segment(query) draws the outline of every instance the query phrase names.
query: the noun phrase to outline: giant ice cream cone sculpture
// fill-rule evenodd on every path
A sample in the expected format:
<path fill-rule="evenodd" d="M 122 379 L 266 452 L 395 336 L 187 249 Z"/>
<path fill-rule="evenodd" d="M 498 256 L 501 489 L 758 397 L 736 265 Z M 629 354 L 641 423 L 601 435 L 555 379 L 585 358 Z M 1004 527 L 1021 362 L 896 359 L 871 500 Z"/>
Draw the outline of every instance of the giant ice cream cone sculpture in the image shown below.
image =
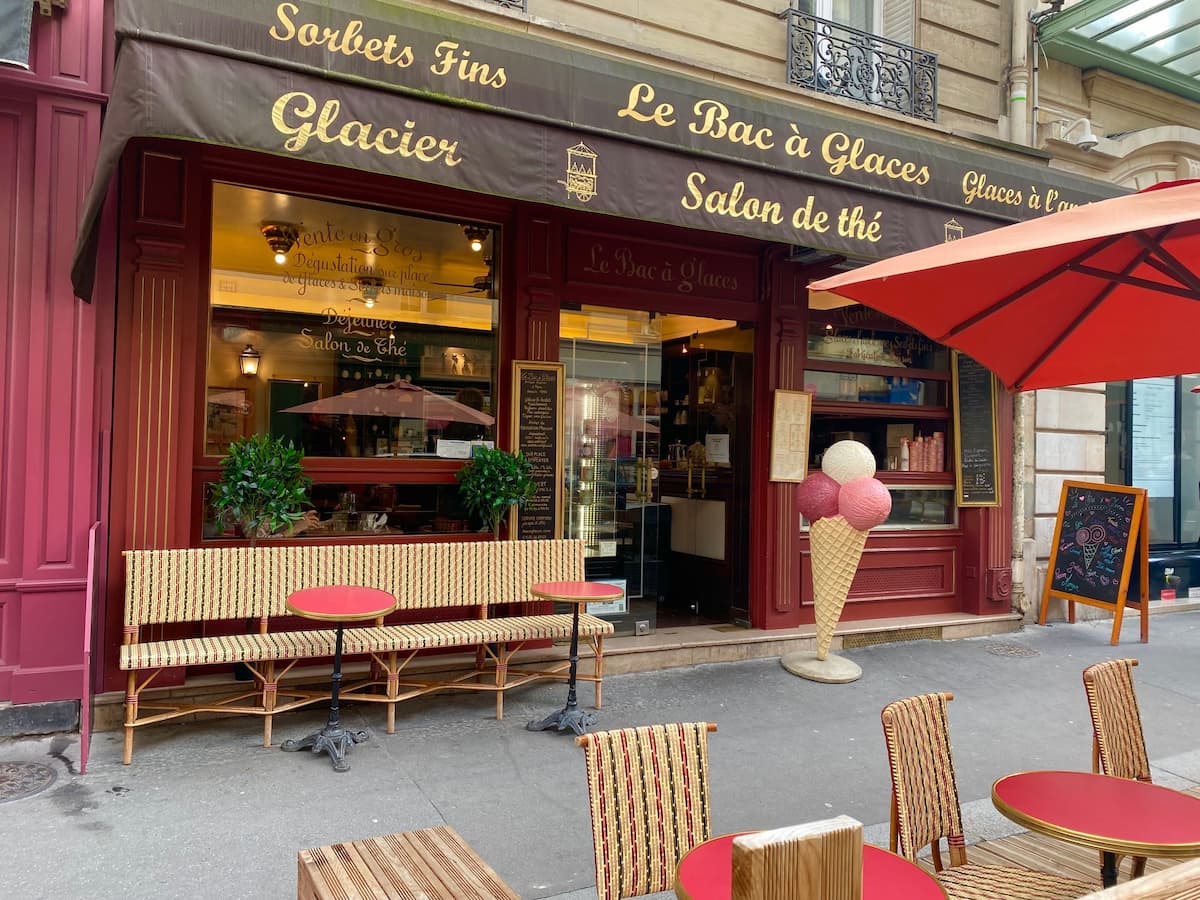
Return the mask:
<path fill-rule="evenodd" d="M 818 661 L 826 658 L 865 545 L 867 532 L 853 528 L 841 514 L 830 518 L 824 518 L 812 523 L 809 534 L 810 538 L 816 632 L 816 654 Z"/>
<path fill-rule="evenodd" d="M 799 510 L 810 522 L 810 540 L 816 628 L 816 659 L 823 662 L 826 658 L 864 548 L 869 529 L 885 521 L 891 510 L 891 498 L 886 486 L 873 477 L 876 469 L 874 456 L 867 446 L 855 441 L 839 441 L 823 454 L 822 471 L 809 476 L 799 486 L 796 500 Z"/>

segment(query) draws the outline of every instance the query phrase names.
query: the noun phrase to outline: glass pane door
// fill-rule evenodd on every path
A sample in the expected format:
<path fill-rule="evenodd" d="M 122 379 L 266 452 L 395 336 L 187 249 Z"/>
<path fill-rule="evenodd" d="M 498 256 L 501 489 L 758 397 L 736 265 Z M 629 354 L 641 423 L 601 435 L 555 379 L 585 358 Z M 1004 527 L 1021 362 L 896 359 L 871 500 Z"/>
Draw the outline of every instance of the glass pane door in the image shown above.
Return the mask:
<path fill-rule="evenodd" d="M 591 611 L 612 619 L 620 634 L 654 630 L 664 558 L 659 532 L 661 507 L 657 500 L 661 359 L 661 344 L 655 317 L 645 312 L 588 308 L 580 313 L 564 312 L 560 358 L 565 363 L 565 515 L 567 536 L 585 540 L 588 579 L 621 582 L 627 591 L 625 605 Z"/>

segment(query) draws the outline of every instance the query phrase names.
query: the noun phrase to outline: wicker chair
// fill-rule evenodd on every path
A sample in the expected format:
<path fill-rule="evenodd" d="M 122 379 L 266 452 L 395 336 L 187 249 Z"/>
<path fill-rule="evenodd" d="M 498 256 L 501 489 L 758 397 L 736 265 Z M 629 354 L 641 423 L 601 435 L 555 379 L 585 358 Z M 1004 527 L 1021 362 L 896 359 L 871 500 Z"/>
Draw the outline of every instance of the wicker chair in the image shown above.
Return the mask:
<path fill-rule="evenodd" d="M 593 832 L 598 900 L 620 900 L 674 889 L 678 863 L 685 853 L 711 836 L 707 735 L 716 725 L 702 722 L 658 725 L 585 734 L 576 740 L 584 749 L 587 783 Z"/>
<path fill-rule="evenodd" d="M 1139 711 L 1134 690 L 1132 670 L 1139 662 L 1135 659 L 1118 659 L 1092 665 L 1083 670 L 1083 679 L 1093 726 L 1092 769 L 1111 776 L 1150 782 L 1151 776 Z M 1146 861 L 1145 857 L 1133 857 L 1131 863 L 1131 878 L 1138 878 L 1144 873 Z"/>
<path fill-rule="evenodd" d="M 890 825 L 890 849 L 915 862 L 920 847 L 930 845 L 935 873 L 951 900 L 1066 900 L 1080 897 L 1095 890 L 1095 885 L 1034 870 L 968 863 L 950 744 L 946 703 L 954 697 L 949 693 L 932 693 L 895 701 L 882 710 L 882 720 L 892 781 Z M 939 842 L 946 838 L 950 859 L 949 867 L 943 867 Z"/>

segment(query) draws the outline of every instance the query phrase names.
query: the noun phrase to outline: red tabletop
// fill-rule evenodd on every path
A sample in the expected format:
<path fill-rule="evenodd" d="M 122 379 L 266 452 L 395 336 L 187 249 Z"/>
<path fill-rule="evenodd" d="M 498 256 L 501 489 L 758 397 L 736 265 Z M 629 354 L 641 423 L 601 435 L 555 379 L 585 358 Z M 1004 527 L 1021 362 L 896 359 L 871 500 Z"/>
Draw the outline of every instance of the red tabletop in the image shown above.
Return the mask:
<path fill-rule="evenodd" d="M 533 596 L 545 599 L 567 602 L 583 603 L 614 600 L 620 598 L 624 592 L 622 588 L 611 584 L 582 581 L 562 581 L 554 582 L 537 583 L 531 586 L 530 592 Z"/>
<path fill-rule="evenodd" d="M 897 855 L 865 843 L 863 849 L 863 900 L 946 900 L 946 893 L 935 878 L 920 867 Z M 683 858 L 678 867 L 676 892 L 679 897 L 694 900 L 729 900 L 732 887 L 732 844 L 738 833 L 713 838 L 689 851 Z"/>
<path fill-rule="evenodd" d="M 374 618 L 388 614 L 396 608 L 397 600 L 389 593 L 379 589 L 357 586 L 333 585 L 302 589 L 292 593 L 287 599 L 286 606 L 292 612 L 306 618 L 328 621 L 356 621 Z"/>
<path fill-rule="evenodd" d="M 1084 772 L 1052 771 L 1033 771 L 1004 776 L 992 786 L 993 803 L 1003 815 L 1035 831 L 1099 850 L 1139 856 L 1200 856 L 1200 798 L 1150 783 Z"/>

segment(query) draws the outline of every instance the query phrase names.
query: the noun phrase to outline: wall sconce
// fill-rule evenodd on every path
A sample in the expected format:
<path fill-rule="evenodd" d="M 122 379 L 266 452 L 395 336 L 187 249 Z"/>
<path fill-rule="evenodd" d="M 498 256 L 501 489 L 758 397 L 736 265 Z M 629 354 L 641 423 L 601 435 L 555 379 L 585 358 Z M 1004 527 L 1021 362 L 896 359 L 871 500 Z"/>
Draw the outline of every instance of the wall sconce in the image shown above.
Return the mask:
<path fill-rule="evenodd" d="M 356 279 L 364 305 L 369 309 L 374 307 L 377 299 L 384 285 L 384 279 L 373 276 L 358 276 Z"/>
<path fill-rule="evenodd" d="M 275 262 L 281 266 L 287 262 L 287 254 L 296 244 L 300 229 L 294 224 L 283 222 L 262 222 L 261 231 L 274 255 Z"/>
<path fill-rule="evenodd" d="M 261 353 L 253 348 L 252 344 L 247 344 L 245 349 L 239 354 L 239 366 L 242 375 L 249 376 L 255 376 L 258 372 L 261 359 Z"/>
<path fill-rule="evenodd" d="M 1093 149 L 1099 144 L 1099 138 L 1095 135 L 1089 118 L 1085 116 L 1076 119 L 1068 123 L 1066 120 L 1058 120 L 1060 140 L 1071 142 L 1085 152 Z M 1078 135 L 1072 135 L 1077 131 Z"/>
<path fill-rule="evenodd" d="M 474 252 L 481 252 L 484 240 L 488 237 L 489 233 L 487 229 L 477 226 L 471 225 L 463 226 L 464 234 L 469 242 L 470 248 Z"/>

